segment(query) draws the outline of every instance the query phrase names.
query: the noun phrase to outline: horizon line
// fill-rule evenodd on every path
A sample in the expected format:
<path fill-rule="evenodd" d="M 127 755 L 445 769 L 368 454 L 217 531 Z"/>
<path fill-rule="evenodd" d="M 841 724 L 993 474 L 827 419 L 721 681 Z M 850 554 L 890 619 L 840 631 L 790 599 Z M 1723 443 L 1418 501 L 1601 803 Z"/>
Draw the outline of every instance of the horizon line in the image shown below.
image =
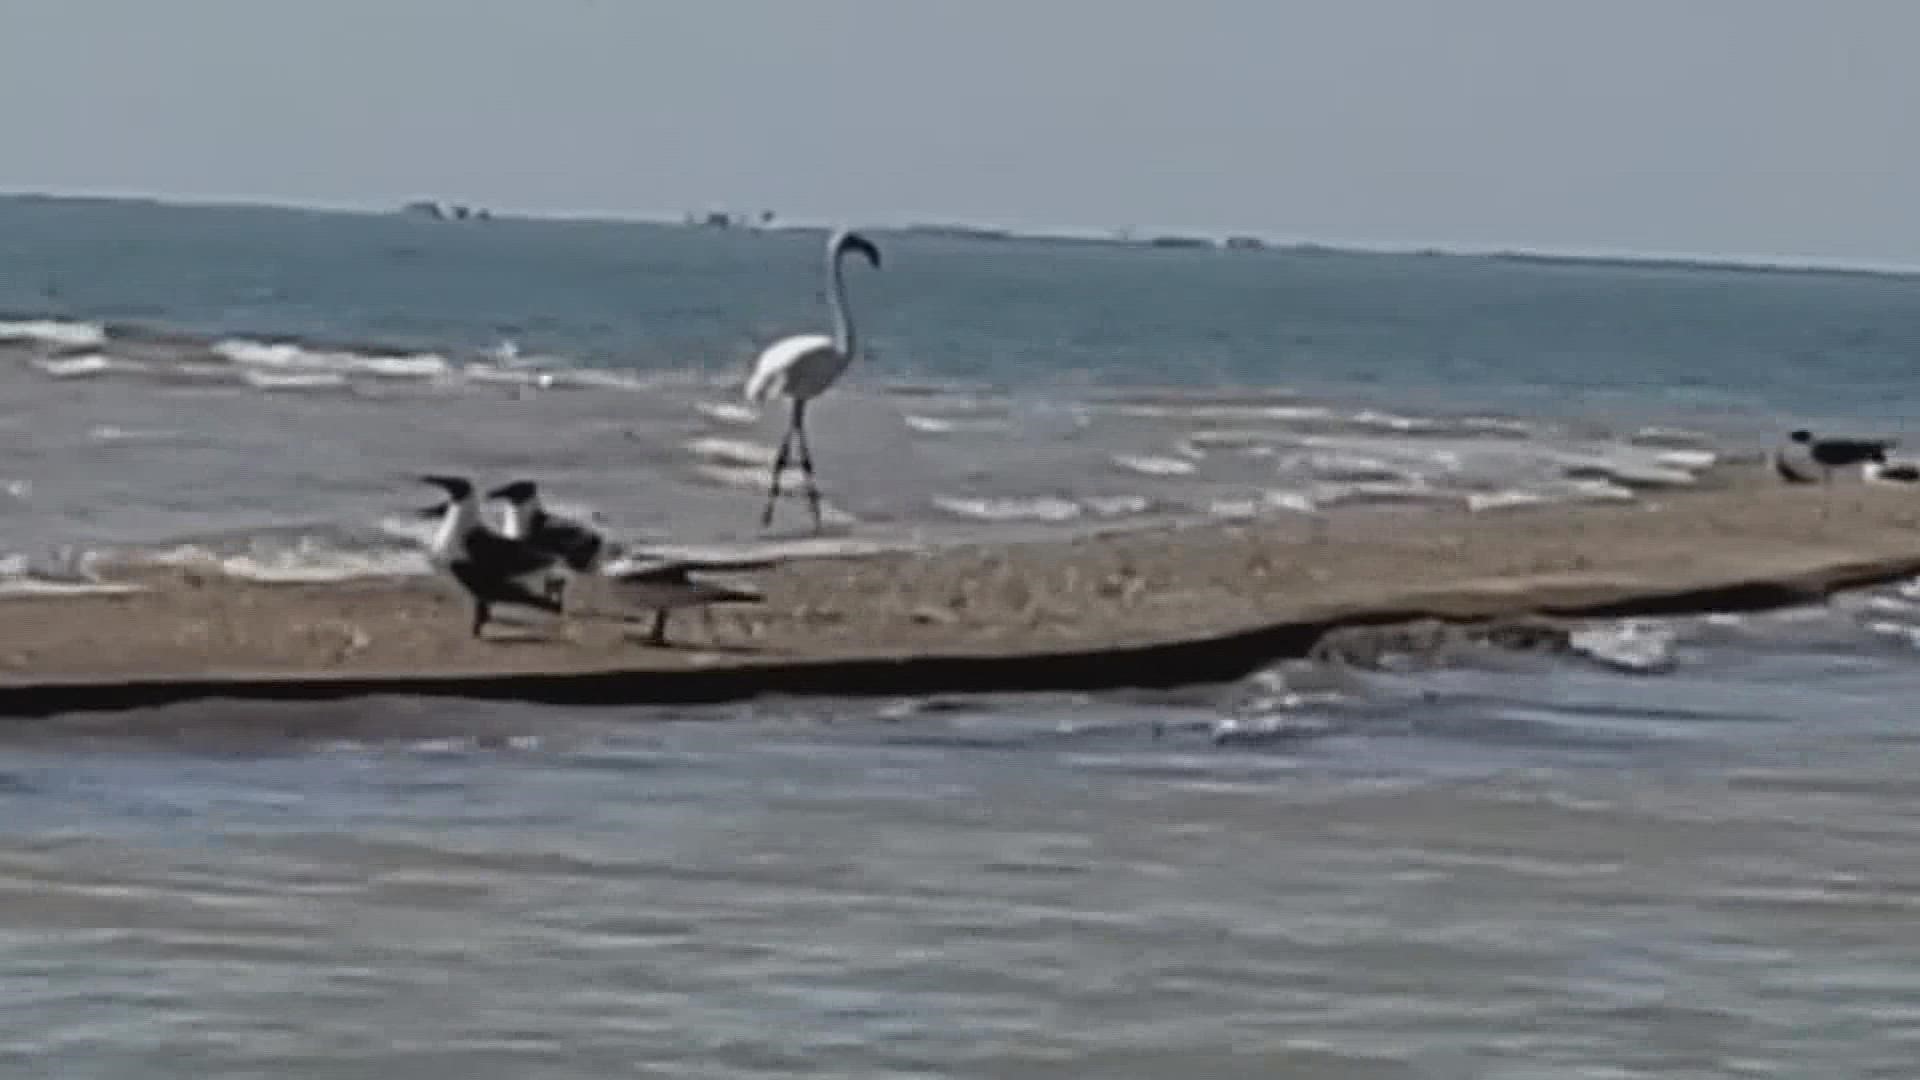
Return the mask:
<path fill-rule="evenodd" d="M 1009 224 L 929 215 L 871 220 L 863 227 L 892 232 L 946 229 L 983 232 L 982 240 L 1089 241 L 1145 247 L 1155 238 L 1188 238 L 1223 243 L 1230 238 L 1249 237 L 1278 252 L 1316 250 L 1330 253 L 1536 260 L 1545 262 L 1626 264 L 1639 266 L 1793 273 L 1826 273 L 1902 277 L 1920 276 L 1920 263 L 1841 256 L 1675 251 L 1479 241 L 1385 241 L 1303 236 L 1246 229 Z M 148 204 L 186 209 L 244 209 L 383 217 L 400 216 L 410 205 L 425 203 L 485 210 L 493 220 L 680 227 L 709 213 L 737 213 L 709 207 L 672 214 L 657 211 L 593 209 L 555 210 L 506 208 L 449 198 L 415 198 L 382 205 L 359 201 L 301 202 L 282 197 L 232 194 L 172 195 L 112 189 L 45 189 L 0 187 L 0 200 Z M 776 217 L 773 230 L 831 230 L 857 218 Z M 739 215 L 748 232 L 760 227 L 748 224 L 750 215 Z"/>

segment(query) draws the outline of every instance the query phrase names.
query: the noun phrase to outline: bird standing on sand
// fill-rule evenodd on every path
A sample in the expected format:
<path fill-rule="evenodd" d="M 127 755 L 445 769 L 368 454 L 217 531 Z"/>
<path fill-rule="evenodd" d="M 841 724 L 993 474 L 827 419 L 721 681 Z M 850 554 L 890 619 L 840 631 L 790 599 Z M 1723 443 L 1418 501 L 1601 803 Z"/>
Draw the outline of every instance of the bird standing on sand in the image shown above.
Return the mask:
<path fill-rule="evenodd" d="M 582 523 L 552 514 L 541 503 L 536 482 L 517 480 L 489 491 L 488 498 L 506 500 L 507 512 L 501 529 L 504 535 L 550 555 L 567 571 L 579 575 L 595 572 L 611 551 L 611 546 L 602 534 Z M 546 581 L 547 595 L 557 602 L 561 601 L 566 579 L 556 573 Z"/>
<path fill-rule="evenodd" d="M 1791 432 L 1788 443 L 1773 454 L 1773 463 L 1776 474 L 1787 483 L 1803 484 L 1821 482 L 1825 489 L 1822 517 L 1830 510 L 1832 475 L 1836 469 L 1872 463 L 1885 465 L 1887 452 L 1896 446 L 1896 441 L 1837 438 L 1816 439 L 1810 431 L 1802 429 Z"/>
<path fill-rule="evenodd" d="M 555 598 L 532 591 L 520 579 L 554 567 L 557 557 L 496 532 L 485 524 L 473 484 L 465 478 L 441 475 L 420 476 L 421 481 L 440 487 L 447 495 L 441 522 L 429 544 L 430 559 L 453 576 L 474 602 L 473 637 L 481 637 L 495 604 L 510 602 L 561 615 L 561 606 Z"/>
<path fill-rule="evenodd" d="M 791 400 L 789 423 L 772 466 L 768 498 L 762 518 L 762 527 L 770 526 L 780 492 L 782 475 L 792 455 L 797 452 L 816 532 L 822 527 L 822 516 L 812 457 L 805 434 L 805 412 L 807 404 L 835 384 L 856 355 L 857 339 L 847 304 L 842 258 L 851 251 L 861 254 L 876 270 L 881 267 L 881 253 L 872 242 L 855 232 L 837 231 L 828 238 L 826 253 L 832 335 L 806 334 L 787 337 L 766 348 L 758 357 L 745 384 L 745 397 L 756 404 L 781 395 Z"/>
<path fill-rule="evenodd" d="M 768 567 L 771 562 L 719 564 L 692 560 L 662 559 L 625 572 L 608 576 L 609 589 L 619 599 L 632 606 L 654 609 L 655 615 L 647 643 L 656 646 L 665 646 L 669 614 L 675 607 L 700 606 L 710 618 L 712 605 L 723 603 L 757 603 L 763 599 L 761 594 L 716 582 L 695 579 L 691 575 L 698 571 L 716 569 L 742 570 Z"/>
<path fill-rule="evenodd" d="M 676 607 L 760 601 L 760 594 L 691 577 L 694 572 L 723 566 L 729 569 L 747 569 L 771 565 L 763 562 L 722 564 L 641 556 L 646 561 L 637 567 L 601 578 L 614 598 L 632 606 L 654 609 L 655 616 L 648 643 L 665 646 L 669 613 Z M 556 567 L 577 575 L 600 575 L 606 562 L 617 555 L 617 547 L 602 534 L 581 523 L 553 514 L 543 507 L 535 481 L 518 480 L 490 491 L 488 497 L 505 500 L 508 505 L 501 533 L 554 558 Z M 556 575 L 547 580 L 547 596 L 559 604 L 566 579 Z"/>

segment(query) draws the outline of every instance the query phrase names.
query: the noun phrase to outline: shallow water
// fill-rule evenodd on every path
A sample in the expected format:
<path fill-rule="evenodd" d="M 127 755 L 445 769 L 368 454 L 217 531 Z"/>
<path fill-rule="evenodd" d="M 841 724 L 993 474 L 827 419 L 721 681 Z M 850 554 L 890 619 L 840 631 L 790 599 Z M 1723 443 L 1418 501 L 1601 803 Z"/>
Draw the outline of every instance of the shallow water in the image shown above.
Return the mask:
<path fill-rule="evenodd" d="M 475 1077 L 714 1076 L 1909 1077 L 1920 1037 L 1915 796 L 1920 584 L 1772 615 L 1592 627 L 1563 658 L 1483 652 L 1362 672 L 1289 664 L 1236 684 L 1170 693 L 857 702 L 772 700 L 713 710 L 566 710 L 392 699 L 299 708 L 216 703 L 0 727 L 0 1057 L 9 1076 L 389 1078 L 409 1068 Z M 1761 447 L 1788 421 L 1898 432 L 1920 326 L 1916 280 L 1290 253 L 1248 255 L 886 237 L 889 271 L 856 280 L 874 354 L 818 413 L 815 444 L 841 528 L 830 543 L 926 543 L 1198 516 L 1288 515 L 1350 502 L 1467 503 L 1489 512 L 1532 499 L 1624 498 L 1686 482 L 1717 453 Z M 389 218 L 0 200 L 0 574 L 17 586 L 70 580 L 89 549 L 216 555 L 257 577 L 340 576 L 416 568 L 413 473 L 538 476 L 562 509 L 593 509 L 624 535 L 708 546 L 749 544 L 772 420 L 741 408 L 736 386 L 755 345 L 817 323 L 816 236 L 503 221 L 472 229 Z"/>
<path fill-rule="evenodd" d="M 813 412 L 812 437 L 835 522 L 863 543 L 922 544 L 969 536 L 1022 536 L 1195 517 L 1288 516 L 1353 503 L 1468 505 L 1491 512 L 1542 500 L 1617 500 L 1688 482 L 1721 451 L 1764 447 L 1787 423 L 1868 425 L 1897 434 L 1920 327 L 1920 279 L 1288 252 L 1195 252 L 1037 242 L 975 243 L 889 232 L 887 270 L 850 273 L 868 354 Z M 425 469 L 540 478 L 560 509 L 595 513 L 626 539 L 716 546 L 760 542 L 757 506 L 783 416 L 746 408 L 739 388 L 755 350 L 783 334 L 821 327 L 818 234 L 555 222 L 438 223 L 398 217 L 0 198 L 0 514 L 0 579 L 70 577 L 92 549 L 224 559 L 232 571 L 262 577 L 330 577 L 420 569 L 409 511 L 430 496 L 412 478 Z"/>
<path fill-rule="evenodd" d="M 729 709 L 568 711 L 396 700 L 289 708 L 210 704 L 130 716 L 82 716 L 13 730 L 3 778 L 0 1050 L 23 1075 L 376 1077 L 414 1068 L 480 1077 L 1043 1076 L 1559 1077 L 1908 1076 L 1920 1031 L 1920 982 L 1905 959 L 1920 943 L 1918 740 L 1905 702 L 1920 688 L 1898 590 L 1771 616 L 1596 628 L 1596 649 L 1633 631 L 1662 639 L 1660 674 L 1633 674 L 1576 659 L 1493 654 L 1443 667 L 1356 673 L 1288 666 L 1237 685 L 1151 695 L 883 702 L 771 701 Z"/>

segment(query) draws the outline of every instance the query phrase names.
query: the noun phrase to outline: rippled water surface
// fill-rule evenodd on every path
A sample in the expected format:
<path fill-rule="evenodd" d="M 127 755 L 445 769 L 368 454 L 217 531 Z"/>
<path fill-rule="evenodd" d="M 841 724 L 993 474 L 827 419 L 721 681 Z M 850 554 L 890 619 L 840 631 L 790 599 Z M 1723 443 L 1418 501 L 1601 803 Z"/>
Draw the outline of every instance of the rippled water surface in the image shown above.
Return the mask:
<path fill-rule="evenodd" d="M 1595 629 L 1599 642 L 1652 632 L 1666 642 L 1658 674 L 1504 653 L 1365 674 L 1289 665 L 1237 685 L 1150 696 L 879 702 L 770 702 L 730 710 L 575 712 L 395 700 L 293 708 L 203 705 L 129 717 L 82 716 L 13 731 L 4 776 L 0 1043 L 15 1075 L 380 1077 L 412 1070 L 480 1077 L 717 1076 L 1908 1077 L 1920 1034 L 1920 862 L 1920 749 L 1908 704 L 1919 690 L 1899 591 L 1776 616 Z"/>

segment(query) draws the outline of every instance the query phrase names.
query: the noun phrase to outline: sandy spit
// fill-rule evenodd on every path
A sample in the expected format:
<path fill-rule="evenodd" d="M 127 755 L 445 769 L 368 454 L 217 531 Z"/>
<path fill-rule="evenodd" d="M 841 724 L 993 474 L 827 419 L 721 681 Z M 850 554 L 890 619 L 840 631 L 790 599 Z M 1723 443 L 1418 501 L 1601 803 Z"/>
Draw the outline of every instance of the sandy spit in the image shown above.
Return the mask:
<path fill-rule="evenodd" d="M 671 648 L 645 646 L 646 612 L 630 623 L 604 604 L 564 625 L 530 613 L 484 642 L 468 637 L 464 601 L 446 584 L 412 579 L 318 586 L 249 584 L 194 570 L 144 571 L 144 592 L 88 596 L 25 596 L 0 602 L 0 712 L 17 716 L 205 698 L 326 699 L 377 693 L 411 693 L 583 704 L 724 700 L 771 692 L 886 694 L 1169 685 L 1231 679 L 1281 657 L 1302 655 L 1333 628 L 1410 620 L 1683 613 L 1814 601 L 1832 591 L 1920 574 L 1920 490 L 1846 482 L 1823 520 L 1819 491 L 1780 486 L 1752 466 L 1709 473 L 1698 489 L 1650 494 L 1637 503 L 1543 506 L 1494 512 L 1351 510 L 1308 530 L 1298 516 L 1043 543 L 801 561 L 736 577 L 765 591 L 762 605 L 676 613 Z"/>

